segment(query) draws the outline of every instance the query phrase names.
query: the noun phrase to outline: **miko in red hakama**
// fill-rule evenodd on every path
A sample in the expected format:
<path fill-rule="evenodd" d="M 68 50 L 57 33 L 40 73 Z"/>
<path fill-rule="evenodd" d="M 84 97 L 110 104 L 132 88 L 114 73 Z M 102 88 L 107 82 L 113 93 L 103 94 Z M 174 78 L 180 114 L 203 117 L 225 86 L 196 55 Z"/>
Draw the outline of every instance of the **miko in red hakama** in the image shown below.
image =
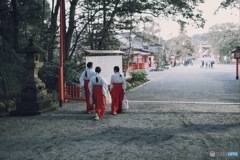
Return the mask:
<path fill-rule="evenodd" d="M 122 83 L 114 83 L 111 92 L 112 103 L 111 108 L 112 113 L 121 113 L 122 111 L 122 102 L 124 98 L 124 90 L 122 88 Z"/>
<path fill-rule="evenodd" d="M 88 86 L 88 82 L 89 84 L 90 80 L 84 80 L 84 86 L 86 97 L 86 104 L 87 104 L 86 108 L 86 112 L 88 113 L 91 111 L 89 110 L 94 110 L 94 105 L 91 105 L 90 102 L 90 92 Z"/>
<path fill-rule="evenodd" d="M 98 115 L 100 117 L 104 117 L 106 109 L 106 97 L 103 95 L 102 90 L 102 86 L 96 85 L 94 85 L 93 88 L 93 98 L 95 106 L 95 111 Z"/>

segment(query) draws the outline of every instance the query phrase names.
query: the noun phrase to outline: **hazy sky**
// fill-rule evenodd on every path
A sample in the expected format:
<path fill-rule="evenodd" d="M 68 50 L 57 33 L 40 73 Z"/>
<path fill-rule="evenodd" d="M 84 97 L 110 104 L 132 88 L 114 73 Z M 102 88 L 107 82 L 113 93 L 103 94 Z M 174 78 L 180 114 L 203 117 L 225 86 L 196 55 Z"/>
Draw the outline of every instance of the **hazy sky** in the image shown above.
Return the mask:
<path fill-rule="evenodd" d="M 237 9 L 236 8 L 232 9 L 221 9 L 216 13 L 218 14 L 214 15 L 215 10 L 217 9 L 219 5 L 222 0 L 205 0 L 205 3 L 198 7 L 203 11 L 203 16 L 206 20 L 205 26 L 204 29 L 194 29 L 196 28 L 190 26 L 186 26 L 187 33 L 190 37 L 191 36 L 195 34 L 200 34 L 208 32 L 208 29 L 214 25 L 228 22 L 238 23 L 236 24 L 240 25 L 240 11 Z M 169 39 L 169 38 L 177 36 L 179 33 L 179 25 L 175 22 L 171 21 L 167 21 L 163 20 L 161 24 L 161 37 L 163 37 L 165 39 Z"/>

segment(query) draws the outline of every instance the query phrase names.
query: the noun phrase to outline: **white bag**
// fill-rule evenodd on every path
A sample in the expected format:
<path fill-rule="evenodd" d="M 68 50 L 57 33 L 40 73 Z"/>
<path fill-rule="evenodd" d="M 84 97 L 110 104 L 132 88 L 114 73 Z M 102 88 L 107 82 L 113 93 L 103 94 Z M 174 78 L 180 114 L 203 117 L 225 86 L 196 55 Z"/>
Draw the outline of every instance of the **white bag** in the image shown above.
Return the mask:
<path fill-rule="evenodd" d="M 111 104 L 112 102 L 112 100 L 111 95 L 109 91 L 107 91 L 106 94 L 106 100 L 107 104 Z"/>
<path fill-rule="evenodd" d="M 122 102 L 122 110 L 128 110 L 129 109 L 128 100 L 126 98 L 126 96 Z"/>

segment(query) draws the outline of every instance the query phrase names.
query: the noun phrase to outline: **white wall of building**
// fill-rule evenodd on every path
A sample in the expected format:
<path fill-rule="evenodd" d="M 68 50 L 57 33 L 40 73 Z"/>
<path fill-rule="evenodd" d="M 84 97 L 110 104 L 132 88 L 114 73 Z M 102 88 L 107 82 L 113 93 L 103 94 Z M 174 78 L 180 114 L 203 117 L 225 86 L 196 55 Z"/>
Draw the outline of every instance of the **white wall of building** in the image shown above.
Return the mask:
<path fill-rule="evenodd" d="M 110 84 L 110 80 L 113 73 L 114 75 L 113 68 L 115 66 L 119 66 L 120 69 L 120 73 L 122 73 L 122 56 L 87 56 L 86 59 L 86 65 L 89 62 L 93 62 L 93 71 L 95 71 L 95 67 L 99 66 L 101 69 L 101 75 L 106 78 L 108 84 Z"/>

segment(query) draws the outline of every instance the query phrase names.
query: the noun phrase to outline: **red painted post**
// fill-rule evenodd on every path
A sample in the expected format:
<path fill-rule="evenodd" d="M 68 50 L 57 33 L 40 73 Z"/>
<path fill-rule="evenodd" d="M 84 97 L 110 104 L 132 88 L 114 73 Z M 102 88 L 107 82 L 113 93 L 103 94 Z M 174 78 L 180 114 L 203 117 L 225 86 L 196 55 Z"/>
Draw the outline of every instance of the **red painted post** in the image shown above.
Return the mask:
<path fill-rule="evenodd" d="M 59 59 L 60 57 L 59 75 L 59 107 L 62 107 L 62 104 L 64 100 L 64 87 L 63 70 L 63 58 L 65 50 L 65 34 L 66 30 L 65 19 L 65 0 L 59 0 L 60 2 L 60 54 Z"/>
<path fill-rule="evenodd" d="M 236 62 L 236 79 L 238 80 L 239 79 L 238 72 L 239 59 L 237 57 Z"/>
<path fill-rule="evenodd" d="M 64 100 L 64 88 L 63 85 L 64 87 L 63 80 L 63 67 L 59 67 L 59 107 L 62 107 L 62 103 Z"/>

